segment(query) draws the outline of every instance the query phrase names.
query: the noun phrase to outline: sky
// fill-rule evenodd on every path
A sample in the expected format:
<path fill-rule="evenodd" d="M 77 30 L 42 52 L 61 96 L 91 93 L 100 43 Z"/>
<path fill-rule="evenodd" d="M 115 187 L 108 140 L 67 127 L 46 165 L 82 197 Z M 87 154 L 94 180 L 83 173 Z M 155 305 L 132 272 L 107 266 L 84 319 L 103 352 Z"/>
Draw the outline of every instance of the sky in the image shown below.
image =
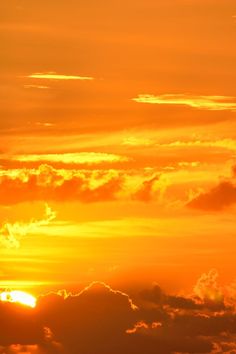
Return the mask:
<path fill-rule="evenodd" d="M 0 314 L 5 322 L 0 332 L 0 354 L 20 353 L 39 354 L 57 353 L 140 354 L 236 353 L 236 318 L 235 314 L 236 288 L 235 260 L 236 164 L 236 65 L 236 4 L 234 0 L 109 0 L 39 0 L 10 0 L 0 2 L 0 35 L 1 41 L 0 80 L 0 291 L 15 290 L 30 292 L 38 299 L 36 309 L 29 309 L 16 304 L 0 302 Z"/>

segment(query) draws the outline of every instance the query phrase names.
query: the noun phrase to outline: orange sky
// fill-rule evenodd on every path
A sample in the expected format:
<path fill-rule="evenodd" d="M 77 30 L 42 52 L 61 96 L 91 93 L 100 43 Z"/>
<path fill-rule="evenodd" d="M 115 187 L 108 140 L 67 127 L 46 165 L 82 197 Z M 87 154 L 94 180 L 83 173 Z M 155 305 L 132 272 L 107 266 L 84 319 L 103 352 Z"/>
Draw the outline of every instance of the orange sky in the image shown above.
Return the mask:
<path fill-rule="evenodd" d="M 0 2 L 0 250 L 0 354 L 191 354 L 236 354 L 236 289 L 235 258 L 236 236 L 235 222 L 236 202 L 236 45 L 236 1 L 232 0 L 9 0 Z M 19 290 L 37 296 L 35 307 L 25 307 L 9 300 L 9 294 L 30 299 Z"/>
<path fill-rule="evenodd" d="M 77 287 L 97 279 L 124 288 L 158 282 L 171 291 L 180 291 L 191 288 L 202 273 L 214 268 L 218 270 L 222 283 L 233 282 L 235 277 L 234 263 L 236 184 L 235 162 L 236 150 L 236 99 L 235 86 L 236 72 L 235 59 L 236 3 L 230 0 L 100 1 L 91 0 L 49 1 L 11 0 L 0 4 L 1 57 L 0 154 L 0 288 L 16 287 L 21 288 L 28 287 L 36 294 L 43 288 Z"/>

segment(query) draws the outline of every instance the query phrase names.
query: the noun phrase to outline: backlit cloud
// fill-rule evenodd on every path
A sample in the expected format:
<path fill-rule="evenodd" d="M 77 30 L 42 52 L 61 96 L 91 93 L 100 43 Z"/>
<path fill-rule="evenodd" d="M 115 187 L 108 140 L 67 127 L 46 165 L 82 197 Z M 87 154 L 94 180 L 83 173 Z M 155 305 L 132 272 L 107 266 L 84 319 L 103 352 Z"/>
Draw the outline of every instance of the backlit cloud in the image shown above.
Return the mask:
<path fill-rule="evenodd" d="M 224 295 L 222 289 L 219 287 L 218 282 L 218 274 L 217 270 L 213 269 L 206 273 L 202 274 L 202 275 L 198 280 L 194 288 L 194 292 L 197 296 L 200 299 L 206 303 L 222 303 L 223 305 L 224 299 Z"/>
<path fill-rule="evenodd" d="M 157 96 L 149 94 L 141 94 L 131 100 L 141 103 L 153 104 L 162 105 L 184 105 L 189 107 L 203 110 L 218 111 L 225 111 L 223 110 L 236 111 L 236 98 L 227 96 L 204 96 L 206 95 L 199 96 L 180 94 L 165 94 Z"/>
<path fill-rule="evenodd" d="M 85 353 L 105 354 L 134 353 L 140 354 L 144 353 L 153 354 L 159 352 L 163 354 L 180 353 L 224 353 L 226 348 L 234 350 L 234 339 L 236 335 L 236 317 L 234 308 L 226 305 L 226 294 L 219 302 L 217 297 L 212 297 L 210 303 L 205 297 L 218 287 L 214 270 L 199 278 L 192 295 L 174 295 L 166 294 L 157 284 L 153 289 L 145 290 L 138 294 L 134 291 L 132 300 L 128 294 L 119 290 L 115 290 L 105 283 L 95 281 L 76 294 L 67 293 L 65 290 L 39 297 L 35 308 L 22 309 L 19 305 L 6 302 L 0 302 L 0 315 L 4 325 L 0 333 L 0 353 L 21 353 L 25 351 L 31 353 L 68 353 L 72 354 Z M 195 288 L 201 289 L 200 294 Z"/>

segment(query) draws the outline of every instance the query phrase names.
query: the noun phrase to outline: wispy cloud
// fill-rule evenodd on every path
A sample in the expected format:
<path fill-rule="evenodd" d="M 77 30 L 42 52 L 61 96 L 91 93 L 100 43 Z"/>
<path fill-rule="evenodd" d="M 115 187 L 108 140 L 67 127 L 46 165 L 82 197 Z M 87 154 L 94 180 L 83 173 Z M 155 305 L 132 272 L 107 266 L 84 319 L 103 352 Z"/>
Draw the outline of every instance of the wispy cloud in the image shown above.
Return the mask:
<path fill-rule="evenodd" d="M 38 79 L 53 80 L 82 80 L 80 81 L 89 80 L 94 80 L 94 78 L 92 77 L 86 76 L 70 75 L 62 74 L 58 74 L 55 72 L 48 72 L 44 73 L 34 73 L 25 77 L 30 78 Z"/>
<path fill-rule="evenodd" d="M 37 126 L 48 127 L 52 127 L 56 125 L 54 123 L 46 122 L 37 122 L 35 123 Z"/>
<path fill-rule="evenodd" d="M 236 102 L 233 102 L 236 98 L 228 96 L 211 96 L 202 95 L 198 96 L 186 94 L 165 94 L 156 96 L 151 94 L 141 94 L 137 97 L 131 99 L 134 101 L 140 103 L 152 104 L 163 105 L 183 105 L 188 106 L 192 108 L 205 110 L 218 111 L 225 110 L 236 111 Z"/>
<path fill-rule="evenodd" d="M 228 138 L 211 140 L 199 140 L 201 139 L 195 140 L 175 140 L 163 142 L 158 142 L 153 139 L 145 138 L 146 137 L 141 138 L 133 136 L 123 138 L 122 145 L 135 147 L 144 146 L 163 148 L 187 148 L 185 149 L 192 148 L 220 148 L 235 151 L 236 149 L 236 140 Z"/>
<path fill-rule="evenodd" d="M 40 154 L 20 155 L 16 155 L 11 159 L 15 161 L 26 162 L 43 162 L 41 161 L 48 162 L 60 163 L 71 164 L 87 164 L 89 165 L 94 164 L 107 163 L 128 162 L 130 159 L 127 157 L 114 154 L 103 153 L 87 152 L 83 152 L 79 153 L 75 153 L 53 154 Z"/>
<path fill-rule="evenodd" d="M 24 88 L 27 89 L 37 89 L 46 90 L 51 88 L 49 86 L 39 85 L 24 85 Z"/>
<path fill-rule="evenodd" d="M 210 148 L 219 148 L 231 150 L 233 151 L 236 150 L 236 141 L 233 139 L 223 139 L 219 140 L 199 140 L 181 141 L 179 140 L 166 143 L 158 143 L 154 145 L 160 147 L 173 148 L 193 148 L 197 147 Z"/>
<path fill-rule="evenodd" d="M 45 214 L 43 218 L 39 220 L 35 220 L 33 219 L 29 222 L 28 223 L 18 222 L 12 224 L 7 222 L 3 224 L 3 225 L 0 229 L 0 244 L 8 248 L 18 248 L 20 245 L 20 241 L 21 237 L 25 236 L 29 233 L 36 230 L 38 228 L 42 226 L 47 226 L 50 222 L 56 218 L 56 212 L 54 212 L 46 203 L 45 206 Z"/>
<path fill-rule="evenodd" d="M 130 137 L 125 137 L 122 142 L 122 145 L 129 146 L 134 146 L 132 147 L 139 146 L 149 146 L 154 144 L 154 141 L 149 138 L 142 137 L 128 136 Z"/>

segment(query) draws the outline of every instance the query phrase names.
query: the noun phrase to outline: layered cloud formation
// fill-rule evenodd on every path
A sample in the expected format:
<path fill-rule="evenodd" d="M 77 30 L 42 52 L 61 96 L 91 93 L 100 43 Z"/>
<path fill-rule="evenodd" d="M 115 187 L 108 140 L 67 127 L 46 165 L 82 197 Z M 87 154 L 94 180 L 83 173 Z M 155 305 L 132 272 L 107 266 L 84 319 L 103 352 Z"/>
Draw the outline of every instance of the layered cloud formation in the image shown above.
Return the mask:
<path fill-rule="evenodd" d="M 2 171 L 2 175 L 0 181 L 0 204 L 5 205 L 10 205 L 30 201 L 55 201 L 59 202 L 70 201 L 93 202 L 115 200 L 119 199 L 118 195 L 123 192 L 127 194 L 129 198 L 139 200 L 151 200 L 154 184 L 159 178 L 155 176 L 143 176 L 137 184 L 132 189 L 125 191 L 127 189 L 126 180 L 130 174 L 117 170 L 76 170 L 54 169 L 52 166 L 44 164 L 35 169 L 24 169 L 8 170 Z"/>

